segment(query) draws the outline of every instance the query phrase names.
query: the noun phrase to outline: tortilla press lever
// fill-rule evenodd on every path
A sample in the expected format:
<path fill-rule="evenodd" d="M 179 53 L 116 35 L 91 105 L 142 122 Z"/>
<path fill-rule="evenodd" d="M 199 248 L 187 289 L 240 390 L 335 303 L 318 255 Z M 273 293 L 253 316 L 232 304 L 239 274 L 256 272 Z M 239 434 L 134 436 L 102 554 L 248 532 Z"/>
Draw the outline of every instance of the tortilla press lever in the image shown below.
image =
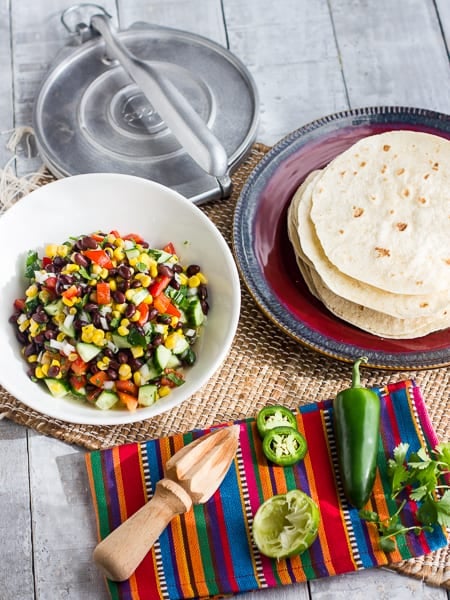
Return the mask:
<path fill-rule="evenodd" d="M 178 90 L 161 72 L 154 64 L 139 59 L 126 48 L 114 33 L 109 17 L 103 14 L 92 15 L 90 23 L 91 27 L 101 35 L 109 52 L 117 59 L 130 77 L 134 81 L 187 152 L 204 171 L 219 178 L 226 174 L 228 167 L 228 157 L 224 148 L 183 95 Z"/>

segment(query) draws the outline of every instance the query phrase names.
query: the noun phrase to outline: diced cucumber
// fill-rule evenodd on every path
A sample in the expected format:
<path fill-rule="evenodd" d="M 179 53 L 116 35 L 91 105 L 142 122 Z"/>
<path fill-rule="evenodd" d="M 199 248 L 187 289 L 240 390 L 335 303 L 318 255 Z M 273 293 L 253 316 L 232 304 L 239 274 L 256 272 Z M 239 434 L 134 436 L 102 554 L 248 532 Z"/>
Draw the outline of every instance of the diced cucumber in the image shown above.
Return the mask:
<path fill-rule="evenodd" d="M 153 360 L 155 368 L 161 373 L 167 366 L 167 364 L 172 356 L 172 352 L 162 344 L 157 347 L 155 351 Z"/>
<path fill-rule="evenodd" d="M 82 398 L 86 397 L 86 388 L 84 387 L 77 389 L 71 386 L 70 391 L 71 394 L 77 397 L 82 397 Z"/>
<path fill-rule="evenodd" d="M 126 255 L 129 260 L 132 259 L 138 258 L 140 255 L 140 250 L 135 247 L 131 247 L 133 248 L 126 249 L 125 252 Z"/>
<path fill-rule="evenodd" d="M 145 363 L 140 367 L 139 371 L 141 378 L 141 385 L 143 385 L 150 381 L 155 379 L 160 376 L 160 371 L 157 370 L 152 363 Z"/>
<path fill-rule="evenodd" d="M 176 339 L 176 343 L 174 348 L 172 350 L 173 354 L 178 355 L 182 354 L 184 352 L 189 348 L 189 344 L 185 337 L 181 335 L 178 335 Z"/>
<path fill-rule="evenodd" d="M 199 298 L 195 298 L 187 306 L 185 311 L 187 322 L 191 327 L 197 327 L 203 324 L 204 319 L 204 315 Z"/>
<path fill-rule="evenodd" d="M 44 308 L 45 312 L 50 316 L 54 316 L 61 313 L 63 309 L 63 305 L 62 300 L 58 300 L 45 305 Z"/>
<path fill-rule="evenodd" d="M 116 348 L 131 348 L 132 346 L 127 339 L 127 337 L 121 336 L 117 333 L 113 333 L 112 335 L 112 339 L 113 343 L 118 347 Z"/>
<path fill-rule="evenodd" d="M 173 255 L 162 250 L 152 248 L 147 250 L 148 254 L 158 263 L 162 263 L 170 261 L 172 259 Z"/>
<path fill-rule="evenodd" d="M 153 404 L 158 398 L 157 391 L 157 385 L 148 384 L 140 387 L 138 394 L 138 404 L 142 406 L 149 406 Z"/>
<path fill-rule="evenodd" d="M 117 403 L 119 399 L 118 395 L 114 392 L 107 390 L 103 390 L 98 397 L 95 404 L 99 409 L 104 410 L 109 410 Z"/>
<path fill-rule="evenodd" d="M 66 395 L 70 392 L 70 389 L 66 382 L 59 380 L 55 378 L 45 378 L 44 380 L 49 390 L 54 397 L 62 397 Z"/>
<path fill-rule="evenodd" d="M 78 342 L 76 345 L 76 350 L 77 352 L 84 362 L 88 362 L 91 360 L 101 352 L 101 348 L 93 344 L 82 342 Z"/>
<path fill-rule="evenodd" d="M 167 363 L 166 368 L 176 368 L 180 366 L 181 364 L 181 362 L 179 358 L 174 354 L 172 354 L 169 359 Z"/>
<path fill-rule="evenodd" d="M 142 289 L 137 292 L 132 296 L 131 300 L 136 306 L 140 304 L 144 301 L 145 298 L 149 296 L 149 291 L 145 288 Z"/>

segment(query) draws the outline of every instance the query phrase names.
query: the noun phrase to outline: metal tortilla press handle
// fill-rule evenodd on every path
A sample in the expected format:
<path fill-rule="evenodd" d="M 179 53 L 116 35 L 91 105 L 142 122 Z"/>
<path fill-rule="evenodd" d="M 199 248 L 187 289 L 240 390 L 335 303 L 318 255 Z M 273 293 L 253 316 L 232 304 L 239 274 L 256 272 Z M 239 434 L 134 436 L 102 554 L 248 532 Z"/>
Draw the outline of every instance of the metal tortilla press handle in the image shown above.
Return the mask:
<path fill-rule="evenodd" d="M 113 57 L 117 59 L 130 77 L 134 81 L 187 152 L 197 163 L 202 169 L 211 175 L 221 177 L 226 174 L 228 167 L 228 157 L 224 148 L 183 95 L 179 91 L 161 72 L 150 63 L 139 59 L 127 50 L 114 33 L 110 23 L 110 18 L 105 15 L 99 14 L 92 16 L 90 24 L 103 37 L 106 47 Z"/>

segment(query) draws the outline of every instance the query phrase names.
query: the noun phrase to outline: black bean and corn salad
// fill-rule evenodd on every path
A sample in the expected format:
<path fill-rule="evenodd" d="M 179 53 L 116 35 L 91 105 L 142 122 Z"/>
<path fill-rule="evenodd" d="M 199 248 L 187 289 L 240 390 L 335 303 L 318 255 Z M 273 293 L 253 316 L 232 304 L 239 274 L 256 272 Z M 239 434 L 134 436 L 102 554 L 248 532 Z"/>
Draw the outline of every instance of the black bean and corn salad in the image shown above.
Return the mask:
<path fill-rule="evenodd" d="M 161 249 L 152 248 L 138 234 L 120 235 L 116 230 L 109 233 L 98 232 L 71 238 L 62 244 L 50 244 L 41 259 L 35 251 L 28 252 L 25 270 L 29 283 L 24 297 L 15 300 L 11 318 L 32 380 L 45 383 L 52 395 L 59 397 L 69 394 L 79 397 L 103 410 L 119 407 L 135 410 L 140 406 L 149 406 L 185 382 L 184 368 L 194 365 L 196 356 L 193 346 L 205 323 L 208 310 L 207 279 L 197 264 L 182 266 L 171 242 Z"/>

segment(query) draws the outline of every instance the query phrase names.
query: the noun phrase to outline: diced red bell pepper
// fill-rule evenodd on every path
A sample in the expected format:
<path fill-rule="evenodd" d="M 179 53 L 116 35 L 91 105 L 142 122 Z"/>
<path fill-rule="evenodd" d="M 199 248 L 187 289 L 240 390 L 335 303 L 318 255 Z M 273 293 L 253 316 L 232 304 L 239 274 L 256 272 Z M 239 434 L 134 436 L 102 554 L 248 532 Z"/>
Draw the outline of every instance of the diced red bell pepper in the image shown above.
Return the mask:
<path fill-rule="evenodd" d="M 69 288 L 62 292 L 62 294 L 61 294 L 64 298 L 69 299 L 73 298 L 79 295 L 79 290 L 77 286 L 72 284 Z"/>
<path fill-rule="evenodd" d="M 97 303 L 100 305 L 107 305 L 111 303 L 111 295 L 110 286 L 107 282 L 101 281 L 97 283 L 96 289 L 96 293 Z"/>
<path fill-rule="evenodd" d="M 172 242 L 169 242 L 163 249 L 164 251 L 170 254 L 176 254 L 176 251 L 174 246 Z"/>
<path fill-rule="evenodd" d="M 52 263 L 52 259 L 46 256 L 45 255 L 42 259 L 42 263 L 43 267 L 45 267 Z"/>
<path fill-rule="evenodd" d="M 138 403 L 138 398 L 127 393 L 118 391 L 117 393 L 121 402 L 129 409 L 127 410 L 133 411 L 137 409 Z"/>
<path fill-rule="evenodd" d="M 168 314 L 172 316 L 180 317 L 182 315 L 178 309 L 165 294 L 160 294 L 158 297 L 154 298 L 153 305 L 160 314 Z"/>
<path fill-rule="evenodd" d="M 149 305 L 143 302 L 137 306 L 137 310 L 138 310 L 140 314 L 139 318 L 137 322 L 140 326 L 142 326 L 147 322 L 149 315 Z"/>
<path fill-rule="evenodd" d="M 95 249 L 91 250 L 86 250 L 82 253 L 93 262 L 98 265 L 102 268 L 110 269 L 114 266 L 109 255 L 102 249 Z"/>
<path fill-rule="evenodd" d="M 108 380 L 108 377 L 106 371 L 97 371 L 99 372 L 95 373 L 89 378 L 89 382 L 94 385 L 98 387 L 103 387 L 104 383 Z"/>
<path fill-rule="evenodd" d="M 72 388 L 76 391 L 78 391 L 83 388 L 84 388 L 87 382 L 86 376 L 84 374 L 82 375 L 71 375 L 69 379 L 70 384 Z"/>
<path fill-rule="evenodd" d="M 56 277 L 52 276 L 51 276 L 47 278 L 44 283 L 44 287 L 52 291 L 55 289 L 57 281 Z"/>
<path fill-rule="evenodd" d="M 15 298 L 13 305 L 16 310 L 23 311 L 25 307 L 26 302 L 25 299 L 21 298 L 17 298 L 16 300 Z"/>
<path fill-rule="evenodd" d="M 77 375 L 83 375 L 86 373 L 88 364 L 79 356 L 78 357 L 75 361 L 71 361 L 70 367 L 74 374 Z"/>
<path fill-rule="evenodd" d="M 141 236 L 135 233 L 130 233 L 121 237 L 123 238 L 121 239 L 127 240 L 131 240 L 138 244 L 140 244 L 145 241 L 144 240 Z"/>
<path fill-rule="evenodd" d="M 124 392 L 136 397 L 137 397 L 138 393 L 138 386 L 135 384 L 130 380 L 116 380 L 115 383 L 115 387 L 117 392 Z"/>
<path fill-rule="evenodd" d="M 167 287 L 171 281 L 171 277 L 163 275 L 159 277 L 154 281 L 151 284 L 148 289 L 151 295 L 155 298 L 159 296 Z"/>

